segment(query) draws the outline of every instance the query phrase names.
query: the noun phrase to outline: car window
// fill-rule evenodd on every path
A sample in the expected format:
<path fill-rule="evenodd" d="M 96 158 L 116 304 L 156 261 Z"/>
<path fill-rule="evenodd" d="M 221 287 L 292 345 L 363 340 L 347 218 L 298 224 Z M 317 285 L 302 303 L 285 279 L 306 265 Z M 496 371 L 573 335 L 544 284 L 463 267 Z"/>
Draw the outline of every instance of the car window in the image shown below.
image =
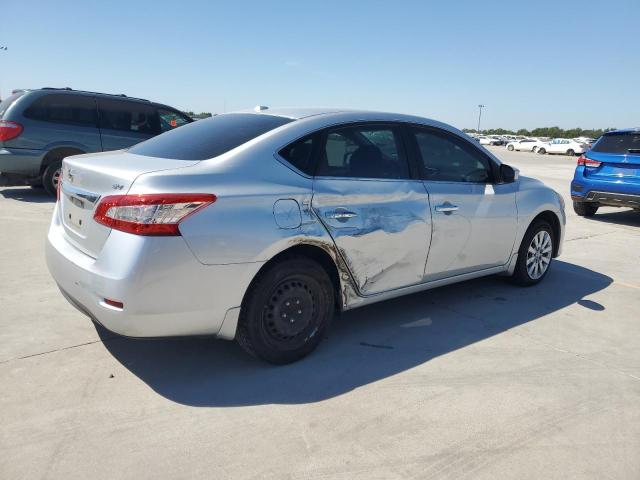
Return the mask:
<path fill-rule="evenodd" d="M 491 174 L 485 159 L 473 146 L 449 133 L 434 129 L 423 129 L 417 128 L 411 128 L 421 157 L 420 165 L 422 169 L 422 178 L 428 181 L 464 182 L 481 183 L 490 182 Z"/>
<path fill-rule="evenodd" d="M 31 119 L 56 123 L 70 124 L 84 126 L 96 127 L 98 118 L 95 101 L 94 97 L 83 95 L 61 94 L 51 94 L 39 97 L 25 110 L 24 116 Z"/>
<path fill-rule="evenodd" d="M 287 162 L 308 175 L 314 175 L 315 166 L 313 163 L 313 150 L 317 135 L 313 135 L 302 139 L 282 149 L 279 153 Z"/>
<path fill-rule="evenodd" d="M 13 103 L 25 93 L 23 91 L 19 91 L 15 93 L 6 98 L 0 102 L 0 118 L 3 118 L 2 117 Z"/>
<path fill-rule="evenodd" d="M 397 128 L 388 126 L 367 125 L 363 126 L 344 127 L 328 131 L 324 143 L 320 149 L 320 155 L 317 175 L 324 176 L 358 178 L 377 178 L 396 179 L 409 178 L 409 172 L 406 158 L 402 150 L 401 137 Z"/>
<path fill-rule="evenodd" d="M 619 154 L 640 154 L 640 132 L 622 132 L 620 133 L 609 133 L 601 137 L 592 147 L 592 151 L 597 152 Z"/>
<path fill-rule="evenodd" d="M 154 157 L 184 160 L 202 160 L 214 158 L 233 149 L 269 131 L 293 121 L 289 118 L 264 114 L 249 114 L 232 113 L 219 115 L 193 122 L 138 144 L 128 150 L 132 153 Z"/>
<path fill-rule="evenodd" d="M 97 101 L 100 114 L 100 128 L 114 130 L 154 135 L 160 132 L 158 116 L 156 109 L 149 104 L 138 102 L 111 99 L 98 97 Z"/>
<path fill-rule="evenodd" d="M 165 132 L 186 124 L 191 122 L 187 117 L 173 110 L 158 108 L 158 112 L 160 121 L 160 126 L 161 132 Z"/>

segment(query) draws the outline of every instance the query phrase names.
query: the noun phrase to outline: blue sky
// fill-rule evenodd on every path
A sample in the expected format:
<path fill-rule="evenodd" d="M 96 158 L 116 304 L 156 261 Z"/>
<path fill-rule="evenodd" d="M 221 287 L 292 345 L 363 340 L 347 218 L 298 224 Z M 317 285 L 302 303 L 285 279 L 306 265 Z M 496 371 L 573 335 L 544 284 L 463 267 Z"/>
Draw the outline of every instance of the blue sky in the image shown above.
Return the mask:
<path fill-rule="evenodd" d="M 483 113 L 483 127 L 528 128 L 553 125 L 588 128 L 640 126 L 640 42 L 639 38 L 640 0 L 610 2 L 556 1 L 497 2 L 483 1 L 277 1 L 126 1 L 90 2 L 22 0 L 0 15 L 0 44 L 9 48 L 0 52 L 0 93 L 4 96 L 13 88 L 59 86 L 139 96 L 189 110 L 218 112 L 249 108 L 259 104 L 274 106 L 327 106 L 376 109 L 423 115 L 462 127 L 475 127 L 479 102 L 488 106 Z"/>

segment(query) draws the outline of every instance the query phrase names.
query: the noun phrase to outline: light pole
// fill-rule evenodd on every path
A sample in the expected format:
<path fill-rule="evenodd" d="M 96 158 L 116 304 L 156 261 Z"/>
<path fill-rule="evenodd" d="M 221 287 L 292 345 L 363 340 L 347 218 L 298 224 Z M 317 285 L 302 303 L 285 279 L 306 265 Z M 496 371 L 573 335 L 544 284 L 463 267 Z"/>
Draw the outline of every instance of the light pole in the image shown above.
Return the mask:
<path fill-rule="evenodd" d="M 477 132 L 480 133 L 481 117 L 482 112 L 482 108 L 484 108 L 487 106 L 480 104 L 478 105 L 479 111 L 478 123 Z"/>

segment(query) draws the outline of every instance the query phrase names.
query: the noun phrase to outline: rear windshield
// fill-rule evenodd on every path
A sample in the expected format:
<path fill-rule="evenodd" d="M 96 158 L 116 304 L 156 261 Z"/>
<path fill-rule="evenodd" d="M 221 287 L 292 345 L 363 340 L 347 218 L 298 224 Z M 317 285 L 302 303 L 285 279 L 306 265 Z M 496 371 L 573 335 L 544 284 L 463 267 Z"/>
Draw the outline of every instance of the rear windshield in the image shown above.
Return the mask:
<path fill-rule="evenodd" d="M 626 132 L 628 133 L 612 133 L 604 135 L 592 148 L 592 151 L 596 152 L 620 154 L 626 154 L 630 153 L 635 154 L 640 154 L 640 132 L 636 133 Z"/>
<path fill-rule="evenodd" d="M 223 114 L 195 122 L 165 133 L 144 142 L 140 143 L 129 149 L 130 153 L 154 157 L 184 160 L 203 160 L 216 157 L 265 133 L 292 121 L 287 118 L 261 114 Z"/>
<path fill-rule="evenodd" d="M 15 101 L 16 100 L 24 94 L 24 92 L 16 92 L 0 102 L 0 118 L 3 118 L 2 117 L 8 109 Z"/>

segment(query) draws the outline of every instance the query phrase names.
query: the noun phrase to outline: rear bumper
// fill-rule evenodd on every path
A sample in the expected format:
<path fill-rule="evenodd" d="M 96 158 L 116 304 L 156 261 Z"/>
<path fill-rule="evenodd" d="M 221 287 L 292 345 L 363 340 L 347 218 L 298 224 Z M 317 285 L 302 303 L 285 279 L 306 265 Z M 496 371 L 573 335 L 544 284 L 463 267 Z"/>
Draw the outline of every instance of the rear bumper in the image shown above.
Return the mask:
<path fill-rule="evenodd" d="M 0 172 L 3 173 L 22 175 L 28 177 L 34 177 L 39 176 L 42 162 L 46 152 L 42 150 L 21 149 L 9 148 L 0 148 Z"/>
<path fill-rule="evenodd" d="M 58 220 L 58 205 L 56 207 L 46 243 L 46 258 L 49 271 L 67 299 L 76 307 L 109 330 L 122 335 L 134 337 L 151 337 L 197 335 L 215 335 L 219 333 L 228 311 L 235 312 L 251 280 L 262 264 L 258 263 L 206 266 L 197 261 L 181 237 L 145 237 L 112 231 L 97 260 L 84 254 L 66 240 L 64 231 Z M 105 304 L 105 298 L 124 303 L 122 309 Z M 225 325 L 224 337 L 230 338 L 235 334 Z"/>
<path fill-rule="evenodd" d="M 572 199 L 576 201 L 597 203 L 601 205 L 623 207 L 640 208 L 640 194 L 624 194 L 612 192 L 607 192 L 591 190 L 583 196 L 573 195 L 572 193 Z"/>

